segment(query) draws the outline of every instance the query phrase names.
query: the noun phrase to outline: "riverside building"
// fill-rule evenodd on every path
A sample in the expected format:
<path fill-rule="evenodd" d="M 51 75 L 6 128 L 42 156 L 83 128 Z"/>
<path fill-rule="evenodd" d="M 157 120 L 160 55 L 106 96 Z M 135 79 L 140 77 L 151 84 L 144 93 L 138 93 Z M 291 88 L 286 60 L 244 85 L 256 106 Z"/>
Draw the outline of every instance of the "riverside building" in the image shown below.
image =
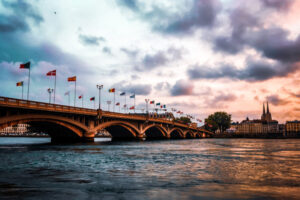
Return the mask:
<path fill-rule="evenodd" d="M 266 104 L 266 110 L 265 107 L 265 103 L 263 103 L 263 112 L 261 118 L 261 119 L 248 120 L 250 119 L 248 117 L 240 123 L 234 125 L 236 130 L 237 135 L 238 134 L 251 135 L 255 136 L 273 134 L 277 134 L 281 133 L 279 129 L 278 121 L 272 119 L 272 116 L 270 111 L 268 101 Z"/>

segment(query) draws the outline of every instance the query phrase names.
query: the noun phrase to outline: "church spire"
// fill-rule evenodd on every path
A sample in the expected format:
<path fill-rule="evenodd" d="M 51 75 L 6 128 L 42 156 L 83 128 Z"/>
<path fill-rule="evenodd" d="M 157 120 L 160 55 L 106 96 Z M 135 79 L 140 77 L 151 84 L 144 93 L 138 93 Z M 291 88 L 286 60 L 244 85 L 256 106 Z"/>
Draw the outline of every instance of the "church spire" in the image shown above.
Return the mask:
<path fill-rule="evenodd" d="M 267 102 L 267 113 L 270 113 L 269 110 L 268 100 Z"/>
<path fill-rule="evenodd" d="M 263 115 L 265 115 L 265 105 L 263 101 Z"/>

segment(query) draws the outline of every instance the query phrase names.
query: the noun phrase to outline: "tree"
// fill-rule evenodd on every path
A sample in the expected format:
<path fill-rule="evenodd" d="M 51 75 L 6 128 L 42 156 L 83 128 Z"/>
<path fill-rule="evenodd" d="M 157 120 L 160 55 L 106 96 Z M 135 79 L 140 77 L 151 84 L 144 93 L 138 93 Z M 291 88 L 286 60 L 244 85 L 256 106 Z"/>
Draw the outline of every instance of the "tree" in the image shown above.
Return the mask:
<path fill-rule="evenodd" d="M 219 129 L 222 134 L 226 129 L 228 129 L 230 127 L 231 119 L 231 115 L 225 112 L 216 112 L 213 114 L 209 115 L 207 119 L 205 119 L 205 128 L 214 132 Z"/>
<path fill-rule="evenodd" d="M 191 119 L 187 117 L 183 117 L 183 116 L 179 118 L 177 118 L 174 120 L 182 123 L 187 124 L 191 123 Z"/>

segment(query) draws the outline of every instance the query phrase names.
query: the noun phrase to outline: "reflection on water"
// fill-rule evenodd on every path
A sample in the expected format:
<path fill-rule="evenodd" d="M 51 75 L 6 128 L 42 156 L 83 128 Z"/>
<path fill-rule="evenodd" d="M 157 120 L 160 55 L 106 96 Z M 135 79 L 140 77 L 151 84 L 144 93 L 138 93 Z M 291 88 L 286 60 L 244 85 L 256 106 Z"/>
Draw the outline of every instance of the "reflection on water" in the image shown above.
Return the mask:
<path fill-rule="evenodd" d="M 0 168 L 0 197 L 17 199 L 65 199 L 74 196 L 79 199 L 196 199 L 300 199 L 300 140 L 226 139 L 176 140 L 133 142 L 113 142 L 101 140 L 91 144 L 53 145 L 48 141 L 38 140 L 45 144 L 38 144 L 37 139 L 48 139 L 46 138 L 25 138 L 32 141 L 32 145 L 24 142 L 9 143 L 0 138 L 0 155 L 1 159 Z M 14 142 L 19 138 L 12 138 Z"/>

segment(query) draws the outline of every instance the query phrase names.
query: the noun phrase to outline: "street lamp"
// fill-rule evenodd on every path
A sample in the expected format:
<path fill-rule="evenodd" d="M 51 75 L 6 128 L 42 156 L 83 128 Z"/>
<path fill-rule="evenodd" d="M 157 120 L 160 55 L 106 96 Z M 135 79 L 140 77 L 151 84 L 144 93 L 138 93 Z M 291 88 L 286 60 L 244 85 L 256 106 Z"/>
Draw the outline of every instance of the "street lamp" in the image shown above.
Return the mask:
<path fill-rule="evenodd" d="M 47 89 L 47 90 L 49 94 L 49 105 L 51 102 L 51 94 L 54 90 L 50 88 Z"/>
<path fill-rule="evenodd" d="M 108 107 L 108 111 L 110 111 L 110 107 L 111 101 L 107 101 Z"/>
<path fill-rule="evenodd" d="M 101 108 L 101 90 L 103 87 L 103 85 L 101 85 L 97 84 L 97 88 L 99 89 L 99 111 Z"/>
<path fill-rule="evenodd" d="M 149 99 L 145 99 L 146 105 L 146 112 L 148 115 L 148 102 L 151 100 Z"/>

